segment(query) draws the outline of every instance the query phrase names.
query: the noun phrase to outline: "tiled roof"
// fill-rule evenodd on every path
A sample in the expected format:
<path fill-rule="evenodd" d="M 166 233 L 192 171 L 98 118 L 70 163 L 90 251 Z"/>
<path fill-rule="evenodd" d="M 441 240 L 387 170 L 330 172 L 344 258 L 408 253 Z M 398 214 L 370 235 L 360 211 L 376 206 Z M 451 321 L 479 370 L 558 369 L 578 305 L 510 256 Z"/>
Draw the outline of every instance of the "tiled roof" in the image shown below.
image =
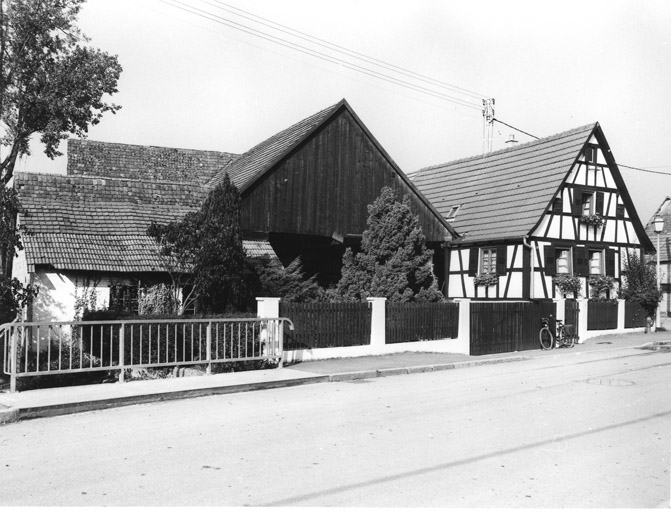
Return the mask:
<path fill-rule="evenodd" d="M 78 176 L 93 176 L 113 178 L 141 179 L 154 181 L 191 182 L 205 184 L 240 155 L 223 152 L 125 144 L 93 141 L 86 139 L 69 139 L 68 144 L 68 174 Z"/>
<path fill-rule="evenodd" d="M 412 174 L 412 179 L 419 189 L 432 203 L 443 216 L 447 217 L 452 207 L 460 205 L 455 220 L 451 221 L 452 226 L 464 237 L 464 242 L 507 239 L 525 236 L 532 230 L 568 173 L 597 124 L 592 124 L 512 148 L 422 169 Z"/>
<path fill-rule="evenodd" d="M 303 140 L 315 129 L 319 126 L 344 104 L 346 100 L 341 100 L 340 102 L 313 115 L 272 136 L 254 147 L 235 160 L 210 181 L 210 186 L 214 187 L 223 181 L 224 175 L 228 174 L 231 180 L 242 192 L 246 186 L 253 182 L 260 176 L 269 169 L 299 143 Z"/>
<path fill-rule="evenodd" d="M 14 178 L 22 206 L 28 212 L 19 216 L 20 224 L 28 229 L 22 237 L 28 265 L 32 268 L 36 265 L 50 265 L 57 269 L 121 272 L 140 272 L 161 270 L 161 262 L 157 255 L 157 246 L 145 233 L 152 220 L 163 224 L 181 220 L 186 214 L 199 208 L 207 194 L 207 189 L 196 184 L 158 182 L 20 173 Z M 252 257 L 262 254 L 275 255 L 267 242 L 244 242 Z"/>

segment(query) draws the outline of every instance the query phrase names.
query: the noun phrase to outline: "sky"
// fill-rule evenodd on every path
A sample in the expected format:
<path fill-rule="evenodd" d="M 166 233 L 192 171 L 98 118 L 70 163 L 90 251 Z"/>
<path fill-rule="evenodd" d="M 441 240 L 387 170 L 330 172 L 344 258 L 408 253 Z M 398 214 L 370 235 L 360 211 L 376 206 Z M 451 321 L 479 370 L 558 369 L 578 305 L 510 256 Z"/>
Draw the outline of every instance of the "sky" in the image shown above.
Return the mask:
<path fill-rule="evenodd" d="M 110 100 L 123 107 L 116 115 L 106 114 L 100 124 L 89 129 L 89 140 L 242 153 L 272 135 L 344 98 L 404 173 L 411 173 L 423 167 L 481 154 L 485 146 L 482 99 L 495 99 L 495 121 L 492 149 L 503 149 L 512 135 L 522 143 L 599 121 L 643 224 L 648 221 L 671 190 L 671 100 L 671 1 L 595 0 L 548 2 L 529 1 L 369 0 L 87 0 L 77 24 L 90 39 L 90 44 L 118 57 L 123 69 L 117 92 Z M 65 172 L 66 156 L 50 161 L 35 140 L 31 156 L 21 160 L 17 170 L 36 172 Z M 623 166 L 652 170 L 647 173 Z M 300 52 L 291 43 L 304 46 Z"/>

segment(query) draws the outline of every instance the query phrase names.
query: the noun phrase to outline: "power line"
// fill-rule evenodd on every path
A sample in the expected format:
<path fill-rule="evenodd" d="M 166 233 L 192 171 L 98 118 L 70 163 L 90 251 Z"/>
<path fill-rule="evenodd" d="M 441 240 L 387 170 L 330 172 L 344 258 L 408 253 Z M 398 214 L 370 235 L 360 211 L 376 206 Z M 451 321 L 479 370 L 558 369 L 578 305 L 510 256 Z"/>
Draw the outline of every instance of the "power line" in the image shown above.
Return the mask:
<path fill-rule="evenodd" d="M 496 118 L 492 118 L 492 122 L 497 122 L 517 131 L 533 138 L 540 140 L 540 138 L 536 136 L 530 134 L 524 131 L 514 127 Z"/>
<path fill-rule="evenodd" d="M 243 24 L 225 18 L 204 10 L 193 7 L 177 0 L 160 0 L 165 4 L 175 8 L 203 18 L 229 27 L 303 53 L 344 67 L 396 85 L 470 108 L 480 111 L 480 107 L 461 99 L 438 92 L 361 66 L 348 62 L 301 45 L 263 32 Z"/>
<path fill-rule="evenodd" d="M 336 51 L 363 60 L 367 62 L 404 75 L 413 78 L 471 96 L 475 99 L 480 100 L 487 96 L 480 93 L 468 90 L 433 78 L 364 54 L 295 29 L 249 12 L 226 3 L 220 0 L 213 0 L 218 8 L 225 10 L 234 14 L 271 28 Z M 206 0 L 200 0 L 214 7 L 216 6 Z"/>
<path fill-rule="evenodd" d="M 649 173 L 662 175 L 665 176 L 670 176 L 671 178 L 671 173 L 667 173 L 659 171 L 655 171 L 653 170 L 630 166 L 622 164 L 617 164 L 619 168 L 620 167 Z M 669 167 L 667 166 L 659 166 L 662 167 Z"/>

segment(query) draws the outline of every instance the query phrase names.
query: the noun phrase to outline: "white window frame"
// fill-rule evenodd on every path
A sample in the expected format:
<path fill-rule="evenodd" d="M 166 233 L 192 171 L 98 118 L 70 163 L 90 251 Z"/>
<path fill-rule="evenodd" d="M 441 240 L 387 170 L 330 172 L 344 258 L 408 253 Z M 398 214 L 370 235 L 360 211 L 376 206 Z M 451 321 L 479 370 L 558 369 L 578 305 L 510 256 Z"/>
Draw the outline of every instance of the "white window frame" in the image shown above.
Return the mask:
<path fill-rule="evenodd" d="M 496 275 L 497 271 L 497 248 L 493 247 L 486 248 L 482 248 L 480 251 L 480 266 L 479 264 L 480 275 Z"/>
<path fill-rule="evenodd" d="M 588 274 L 591 276 L 601 275 L 605 275 L 605 252 L 603 249 L 599 250 L 597 249 L 593 250 L 588 248 L 589 258 L 589 267 L 588 265 L 589 270 Z M 593 256 L 598 254 L 599 266 L 599 272 L 597 273 L 592 272 L 593 268 Z"/>
<path fill-rule="evenodd" d="M 556 275 L 572 275 L 572 249 L 569 247 L 565 248 L 557 247 L 555 254 L 555 271 Z M 567 271 L 565 272 L 560 271 L 560 262 L 564 259 L 561 254 L 565 252 L 566 254 L 566 265 Z"/>

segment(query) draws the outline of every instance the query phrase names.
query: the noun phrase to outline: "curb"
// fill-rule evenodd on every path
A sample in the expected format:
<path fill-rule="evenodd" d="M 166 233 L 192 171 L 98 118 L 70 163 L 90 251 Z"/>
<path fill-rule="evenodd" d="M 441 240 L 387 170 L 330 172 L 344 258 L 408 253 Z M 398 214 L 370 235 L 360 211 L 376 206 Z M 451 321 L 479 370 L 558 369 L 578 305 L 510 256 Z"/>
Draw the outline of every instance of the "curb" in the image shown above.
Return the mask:
<path fill-rule="evenodd" d="M 481 361 L 468 361 L 408 367 L 386 368 L 375 370 L 368 370 L 338 373 L 328 375 L 329 382 L 340 382 L 354 380 L 358 380 L 391 376 L 449 370 L 487 365 L 529 360 L 531 358 L 524 356 L 514 356 L 504 358 L 480 360 Z"/>
<path fill-rule="evenodd" d="M 209 396 L 297 386 L 306 384 L 353 381 L 399 375 L 422 373 L 528 360 L 524 355 L 509 357 L 476 361 L 465 361 L 441 364 L 356 371 L 319 375 L 283 380 L 272 381 L 174 391 L 141 395 L 118 397 L 74 403 L 27 407 L 9 407 L 4 409 L 0 405 L 0 424 L 7 424 L 26 419 L 49 417 L 149 403 Z"/>
<path fill-rule="evenodd" d="M 87 401 L 86 402 L 17 408 L 13 407 L 4 410 L 0 409 L 0 424 L 5 424 L 27 419 L 50 417 L 136 405 L 150 403 L 218 395 L 296 386 L 306 384 L 329 382 L 328 375 L 293 379 L 213 387 L 129 396 Z"/>

